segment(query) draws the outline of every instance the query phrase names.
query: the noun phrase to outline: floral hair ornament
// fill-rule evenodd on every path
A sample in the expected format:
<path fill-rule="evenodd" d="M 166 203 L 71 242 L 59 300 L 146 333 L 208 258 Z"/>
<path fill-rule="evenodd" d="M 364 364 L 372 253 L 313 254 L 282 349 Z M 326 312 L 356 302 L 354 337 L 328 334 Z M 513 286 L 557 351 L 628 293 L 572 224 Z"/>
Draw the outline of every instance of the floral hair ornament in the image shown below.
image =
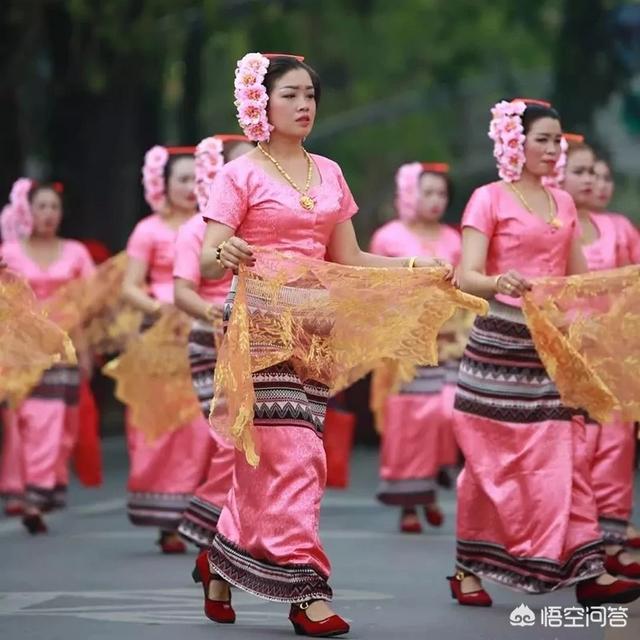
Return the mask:
<path fill-rule="evenodd" d="M 249 142 L 246 136 L 238 134 L 218 134 L 204 139 L 195 147 L 195 179 L 196 185 L 195 190 L 200 212 L 203 211 L 206 205 L 209 195 L 211 184 L 216 174 L 225 163 L 224 154 L 224 144 L 230 142 Z"/>
<path fill-rule="evenodd" d="M 31 234 L 33 227 L 33 220 L 29 200 L 29 194 L 35 183 L 31 180 L 27 178 L 19 178 L 13 183 L 9 197 L 9 202 L 2 210 L 0 214 L 0 232 L 3 242 L 19 240 L 27 237 Z"/>
<path fill-rule="evenodd" d="M 268 95 L 263 81 L 271 60 L 276 58 L 285 57 L 293 58 L 300 62 L 304 61 L 304 57 L 290 54 L 272 53 L 263 54 L 259 53 L 249 53 L 237 62 L 234 84 L 235 105 L 237 109 L 237 119 L 246 137 L 251 141 L 264 142 L 268 141 L 273 127 L 268 121 L 267 112 Z"/>
<path fill-rule="evenodd" d="M 492 117 L 488 135 L 494 142 L 494 153 L 500 178 L 506 182 L 513 182 L 520 178 L 525 162 L 524 144 L 525 138 L 522 117 L 528 105 L 536 105 L 550 108 L 551 104 L 545 101 L 526 98 L 517 98 L 511 101 L 502 101 L 496 104 L 491 110 Z"/>
<path fill-rule="evenodd" d="M 160 145 L 156 145 L 147 151 L 145 155 L 142 171 L 142 182 L 144 189 L 144 196 L 146 201 L 154 212 L 162 209 L 166 202 L 164 171 L 170 156 L 175 155 L 190 155 L 195 153 L 195 147 L 189 146 L 183 146 L 165 147 Z"/>

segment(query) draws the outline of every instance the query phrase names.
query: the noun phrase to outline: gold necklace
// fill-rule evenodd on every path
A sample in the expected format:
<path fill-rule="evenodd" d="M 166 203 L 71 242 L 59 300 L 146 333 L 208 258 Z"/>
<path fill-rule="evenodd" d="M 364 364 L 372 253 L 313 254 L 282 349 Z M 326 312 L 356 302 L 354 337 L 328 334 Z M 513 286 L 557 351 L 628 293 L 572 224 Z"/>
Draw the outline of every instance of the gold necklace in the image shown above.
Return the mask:
<path fill-rule="evenodd" d="M 548 215 L 545 222 L 554 229 L 558 229 L 562 227 L 562 223 L 554 212 L 553 209 L 553 201 L 549 190 L 543 187 L 548 201 Z M 523 205 L 531 214 L 536 215 L 531 206 L 529 205 L 521 191 L 512 183 L 508 183 L 513 192 L 518 196 Z"/>
<path fill-rule="evenodd" d="M 308 167 L 307 176 L 304 188 L 301 189 L 272 155 L 265 150 L 259 142 L 257 147 L 275 166 L 280 173 L 294 189 L 300 193 L 299 204 L 306 210 L 312 210 L 315 205 L 315 200 L 308 194 L 310 187 L 313 170 L 313 163 L 311 158 L 307 151 L 302 146 L 302 150 L 306 158 Z"/>

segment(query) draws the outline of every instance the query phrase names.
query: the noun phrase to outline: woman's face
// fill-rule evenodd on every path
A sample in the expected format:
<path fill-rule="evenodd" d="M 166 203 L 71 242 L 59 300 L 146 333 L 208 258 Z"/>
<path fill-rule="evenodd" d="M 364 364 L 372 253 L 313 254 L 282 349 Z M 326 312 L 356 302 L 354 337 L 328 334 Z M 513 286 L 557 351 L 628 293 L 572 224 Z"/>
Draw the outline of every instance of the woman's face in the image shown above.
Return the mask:
<path fill-rule="evenodd" d="M 31 211 L 33 218 L 33 228 L 32 235 L 41 238 L 52 238 L 56 236 L 62 219 L 62 204 L 59 194 L 52 189 L 47 188 L 45 189 L 39 189 L 35 194 L 31 202 Z"/>
<path fill-rule="evenodd" d="M 573 152 L 569 151 L 568 155 L 563 188 L 571 195 L 577 208 L 590 208 L 592 201 L 595 182 L 594 169 L 595 159 L 593 153 L 590 149 L 578 149 Z"/>
<path fill-rule="evenodd" d="M 292 69 L 275 81 L 268 102 L 268 120 L 274 127 L 275 132 L 285 136 L 302 139 L 309 135 L 313 127 L 316 114 L 316 104 L 315 93 L 311 78 L 308 72 L 303 69 Z"/>
<path fill-rule="evenodd" d="M 525 156 L 525 168 L 531 174 L 542 177 L 552 173 L 560 153 L 560 146 L 562 135 L 560 123 L 556 118 L 545 117 L 534 121 L 526 135 L 524 148 Z"/>
<path fill-rule="evenodd" d="M 195 162 L 193 158 L 185 156 L 177 159 L 171 166 L 167 182 L 167 199 L 170 206 L 183 211 L 190 210 L 195 210 L 197 203 L 195 192 Z"/>
<path fill-rule="evenodd" d="M 609 167 L 607 163 L 601 160 L 594 163 L 594 185 L 592 202 L 592 206 L 595 210 L 602 211 L 606 210 L 613 196 L 614 190 L 614 181 Z"/>
<path fill-rule="evenodd" d="M 419 180 L 417 211 L 417 219 L 424 222 L 435 222 L 440 220 L 446 210 L 448 203 L 448 185 L 446 180 L 443 176 L 430 173 L 423 173 Z"/>

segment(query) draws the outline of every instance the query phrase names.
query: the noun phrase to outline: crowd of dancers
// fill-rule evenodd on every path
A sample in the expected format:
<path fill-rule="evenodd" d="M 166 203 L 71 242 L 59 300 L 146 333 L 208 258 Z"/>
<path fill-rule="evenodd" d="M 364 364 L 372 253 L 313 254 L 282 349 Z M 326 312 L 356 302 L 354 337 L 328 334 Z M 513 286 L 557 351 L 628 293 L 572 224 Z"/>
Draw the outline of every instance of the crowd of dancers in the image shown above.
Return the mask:
<path fill-rule="evenodd" d="M 534 595 L 575 585 L 577 601 L 585 606 L 633 601 L 640 591 L 640 533 L 631 525 L 636 437 L 634 421 L 618 410 L 603 424 L 565 403 L 533 340 L 521 303 L 539 279 L 611 271 L 640 263 L 640 233 L 625 216 L 607 211 L 615 189 L 611 166 L 580 135 L 563 132 L 560 116 L 549 103 L 522 98 L 496 104 L 492 111 L 490 133 L 500 180 L 476 188 L 457 228 L 441 222 L 452 194 L 447 163 L 414 161 L 400 166 L 396 175 L 396 218 L 376 231 L 368 253 L 360 249 L 351 219 L 359 210 L 338 164 L 304 149 L 303 142 L 312 130 L 322 90 L 317 74 L 299 56 L 249 54 L 237 63 L 235 97 L 242 134 L 218 134 L 192 147 L 153 147 L 146 155 L 142 172 L 145 197 L 152 211 L 131 232 L 117 297 L 144 320 L 122 348 L 125 353 L 168 317 L 190 318 L 183 345 L 190 367 L 193 396 L 187 419 L 153 435 L 136 418 L 133 400 L 125 415 L 129 465 L 127 512 L 132 525 L 157 528 L 162 553 L 185 553 L 187 541 L 200 548 L 192 578 L 203 586 L 205 615 L 217 623 L 235 623 L 230 586 L 291 606 L 289 618 L 297 634 L 319 637 L 347 634 L 350 625 L 331 609 L 330 564 L 319 537 L 320 508 L 327 474 L 323 435 L 331 385 L 319 376 L 303 375 L 296 356 L 251 372 L 253 411 L 243 432 L 241 418 L 231 416 L 231 437 L 218 428 L 211 404 L 220 384 L 230 386 L 226 368 L 213 377 L 221 346 L 240 335 L 227 329 L 241 298 L 252 319 L 269 315 L 268 302 L 238 274 L 256 271 L 265 282 L 270 274 L 258 270 L 265 255 L 281 253 L 305 265 L 326 261 L 367 274 L 385 269 L 412 275 L 424 269 L 436 274 L 434 284 L 417 293 L 427 302 L 437 289 L 457 289 L 488 301 L 488 312 L 474 320 L 462 309 L 438 336 L 439 363 L 380 362 L 371 366 L 377 397 L 375 412 L 381 435 L 379 501 L 399 508 L 400 530 L 411 535 L 422 531 L 421 515 L 435 528 L 445 520 L 437 500 L 437 487 L 464 461 L 458 480 L 455 573 L 448 579 L 452 597 L 465 606 L 491 606 L 482 578 Z M 95 352 L 76 330 L 77 363 L 49 367 L 20 402 L 4 403 L 0 486 L 7 515 L 18 515 L 31 535 L 47 533 L 46 512 L 65 506 L 70 459 L 79 431 L 78 390 L 92 375 Z M 64 201 L 59 185 L 19 179 L 1 216 L 3 274 L 18 273 L 43 303 L 71 281 L 96 279 L 96 265 L 82 243 L 58 236 Z M 270 345 L 255 339 L 249 328 L 249 349 L 268 351 Z M 290 277 L 282 295 L 289 300 L 298 295 Z M 255 456 L 247 440 L 249 431 L 258 443 Z M 111 368 L 126 373 L 125 359 Z M 400 292 L 387 291 L 389 306 Z"/>

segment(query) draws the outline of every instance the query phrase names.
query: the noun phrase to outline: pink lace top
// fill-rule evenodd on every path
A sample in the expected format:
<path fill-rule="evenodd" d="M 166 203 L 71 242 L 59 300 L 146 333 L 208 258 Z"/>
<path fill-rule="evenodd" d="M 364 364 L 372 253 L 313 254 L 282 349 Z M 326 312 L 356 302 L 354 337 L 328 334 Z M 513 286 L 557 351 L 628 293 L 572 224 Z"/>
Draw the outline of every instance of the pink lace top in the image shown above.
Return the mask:
<path fill-rule="evenodd" d="M 148 269 L 147 277 L 150 295 L 161 302 L 171 303 L 173 299 L 173 265 L 175 253 L 175 242 L 177 234 L 177 230 L 171 228 L 159 214 L 153 214 L 141 220 L 136 226 L 129 239 L 126 250 L 129 257 L 139 260 L 147 265 Z"/>
<path fill-rule="evenodd" d="M 2 248 L 2 255 L 9 268 L 26 278 L 37 298 L 42 300 L 48 298 L 54 294 L 58 288 L 72 280 L 91 276 L 95 271 L 94 263 L 86 247 L 78 241 L 64 239 L 61 243 L 61 248 L 58 258 L 48 266 L 43 267 L 36 263 L 26 252 L 20 240 L 5 243 Z"/>
<path fill-rule="evenodd" d="M 461 253 L 461 236 L 456 230 L 445 224 L 440 225 L 440 234 L 435 240 L 431 241 L 414 233 L 403 221 L 395 220 L 384 225 L 374 233 L 371 243 L 371 252 L 376 254 L 391 257 L 414 256 L 433 257 L 439 257 L 457 266 Z"/>
<path fill-rule="evenodd" d="M 608 213 L 598 214 L 598 217 L 605 216 L 611 218 L 615 225 L 621 239 L 624 245 L 622 251 L 627 253 L 631 264 L 640 264 L 640 231 L 624 214 Z"/>
<path fill-rule="evenodd" d="M 562 226 L 556 229 L 527 210 L 502 182 L 494 182 L 475 189 L 463 213 L 462 227 L 472 227 L 484 234 L 489 240 L 485 271 L 487 275 L 498 275 L 512 269 L 529 278 L 567 275 L 572 242 L 580 233 L 575 205 L 570 195 L 563 190 L 551 188 L 551 193 L 556 205 L 557 216 Z M 512 306 L 521 306 L 521 300 L 499 294 L 495 298 Z"/>
<path fill-rule="evenodd" d="M 581 246 L 590 270 L 605 270 L 625 266 L 631 263 L 627 242 L 611 216 L 594 214 L 590 218 L 598 232 L 599 237 L 594 242 Z"/>
<path fill-rule="evenodd" d="M 187 280 L 197 285 L 197 292 L 201 298 L 210 303 L 223 304 L 230 287 L 232 276 L 230 270 L 225 278 L 214 280 L 201 278 L 200 269 L 200 256 L 206 230 L 206 224 L 200 214 L 196 214 L 190 220 L 180 227 L 175 244 L 175 259 L 173 271 L 173 276 Z"/>
<path fill-rule="evenodd" d="M 209 200 L 203 215 L 205 219 L 225 224 L 233 229 L 236 235 L 252 245 L 284 251 L 318 259 L 324 259 L 328 242 L 336 225 L 351 218 L 357 211 L 357 206 L 339 167 L 336 163 L 324 157 L 311 154 L 321 177 L 321 184 L 311 188 L 310 194 L 315 201 L 315 207 L 309 212 L 299 204 L 300 194 L 285 182 L 266 173 L 263 168 L 245 155 L 230 162 L 221 169 L 214 179 Z"/>

